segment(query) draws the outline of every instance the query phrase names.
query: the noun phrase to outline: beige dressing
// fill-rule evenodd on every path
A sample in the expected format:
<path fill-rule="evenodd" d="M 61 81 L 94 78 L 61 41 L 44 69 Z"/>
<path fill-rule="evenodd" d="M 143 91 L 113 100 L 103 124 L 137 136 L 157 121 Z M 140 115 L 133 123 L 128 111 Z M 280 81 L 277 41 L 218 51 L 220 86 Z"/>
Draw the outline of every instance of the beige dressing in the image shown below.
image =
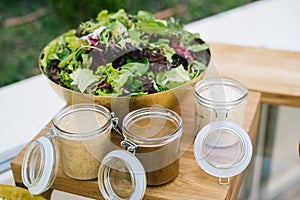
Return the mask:
<path fill-rule="evenodd" d="M 58 126 L 60 129 L 66 132 L 73 133 L 86 133 L 94 131 L 104 126 L 107 121 L 106 117 L 102 114 L 98 112 L 92 111 L 77 111 L 79 112 L 72 113 L 65 116 L 59 121 Z"/>

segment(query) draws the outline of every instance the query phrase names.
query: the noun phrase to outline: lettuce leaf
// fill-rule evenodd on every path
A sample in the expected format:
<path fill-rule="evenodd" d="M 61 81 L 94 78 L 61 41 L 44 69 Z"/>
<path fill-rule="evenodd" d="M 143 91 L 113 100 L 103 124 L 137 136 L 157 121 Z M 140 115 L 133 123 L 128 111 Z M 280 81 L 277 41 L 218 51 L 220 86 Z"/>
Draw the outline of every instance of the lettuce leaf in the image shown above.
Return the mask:
<path fill-rule="evenodd" d="M 111 63 L 105 66 L 99 66 L 96 71 L 96 74 L 103 77 L 107 76 L 106 80 L 108 84 L 112 86 L 114 93 L 118 94 L 118 95 L 122 94 L 122 89 L 126 88 L 130 90 L 130 92 L 136 93 L 135 95 L 139 95 L 143 93 L 138 94 L 136 92 L 141 86 L 142 88 L 142 83 L 140 80 L 141 77 L 146 74 L 149 68 L 149 64 L 147 63 L 142 63 L 132 62 L 134 63 L 129 63 L 122 66 L 122 67 L 119 71 L 113 68 Z M 103 92 L 102 90 L 101 93 Z"/>
<path fill-rule="evenodd" d="M 189 48 L 187 49 L 194 52 L 198 52 L 206 50 L 210 47 L 205 43 L 201 44 L 202 45 L 198 44 L 187 47 Z"/>
<path fill-rule="evenodd" d="M 93 83 L 97 81 L 99 81 L 98 80 L 97 76 L 94 75 L 92 70 L 88 69 L 85 69 L 79 68 L 71 74 L 70 73 L 70 77 L 73 79 L 73 83 L 72 81 L 71 85 L 77 85 L 79 90 L 83 93 L 87 88 L 89 86 Z"/>
<path fill-rule="evenodd" d="M 191 80 L 188 73 L 185 71 L 182 65 L 181 65 L 176 68 L 171 69 L 170 71 L 162 72 L 158 73 L 156 77 L 156 82 L 159 88 L 163 90 L 166 90 L 171 89 Z"/>

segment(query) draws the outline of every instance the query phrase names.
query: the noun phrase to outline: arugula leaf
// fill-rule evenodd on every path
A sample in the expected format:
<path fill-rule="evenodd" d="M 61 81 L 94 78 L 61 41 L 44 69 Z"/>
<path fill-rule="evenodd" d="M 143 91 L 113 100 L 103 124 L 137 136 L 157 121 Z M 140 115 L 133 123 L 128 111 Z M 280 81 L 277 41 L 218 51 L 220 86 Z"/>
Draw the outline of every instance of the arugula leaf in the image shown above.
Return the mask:
<path fill-rule="evenodd" d="M 72 85 L 77 85 L 79 89 L 82 93 L 86 90 L 88 86 L 97 81 L 99 81 L 98 80 L 97 76 L 94 75 L 92 70 L 88 69 L 83 69 L 79 68 L 71 74 L 70 75 L 73 81 L 71 84 Z"/>

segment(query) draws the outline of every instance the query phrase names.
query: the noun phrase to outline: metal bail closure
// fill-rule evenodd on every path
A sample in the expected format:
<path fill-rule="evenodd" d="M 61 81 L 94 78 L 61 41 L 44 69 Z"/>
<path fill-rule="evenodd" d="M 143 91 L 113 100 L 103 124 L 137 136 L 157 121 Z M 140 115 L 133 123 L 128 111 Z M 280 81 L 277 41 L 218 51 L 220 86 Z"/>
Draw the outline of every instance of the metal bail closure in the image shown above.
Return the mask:
<path fill-rule="evenodd" d="M 113 126 L 112 127 L 115 132 L 119 135 L 122 136 L 122 134 L 118 127 L 119 118 L 115 116 L 115 113 L 113 112 L 111 113 Z"/>
<path fill-rule="evenodd" d="M 234 176 L 240 173 L 247 167 L 251 160 L 252 154 L 252 144 L 247 132 L 243 128 L 238 125 L 228 121 L 217 121 L 209 124 L 202 128 L 198 133 L 194 143 L 194 155 L 196 160 L 198 164 L 204 171 L 213 176 L 218 177 L 218 181 L 220 185 L 226 185 L 230 184 L 230 177 Z"/>
<path fill-rule="evenodd" d="M 22 168 L 22 180 L 24 184 L 28 189 L 31 195 L 38 195 L 44 192 L 50 188 L 54 181 L 57 173 L 58 165 L 57 159 L 58 159 L 56 151 L 53 143 L 50 138 L 44 136 L 31 143 L 26 152 L 23 159 Z"/>
<path fill-rule="evenodd" d="M 121 146 L 125 147 L 126 150 L 134 155 L 136 151 L 137 147 L 137 145 L 129 140 L 125 139 L 121 142 Z"/>
<path fill-rule="evenodd" d="M 228 117 L 228 115 L 230 111 L 231 110 L 225 109 L 213 109 L 214 115 L 215 113 L 215 118 L 219 120 L 217 121 L 221 121 L 225 120 L 226 121 Z M 218 119 L 220 118 L 220 114 L 218 113 L 224 113 L 224 119 Z"/>
<path fill-rule="evenodd" d="M 146 188 L 146 178 L 145 171 L 142 165 L 138 159 L 131 153 L 123 150 L 114 150 L 106 155 L 102 160 L 98 174 L 98 185 L 101 193 L 105 199 L 110 200 L 133 200 L 142 199 L 144 195 Z"/>
<path fill-rule="evenodd" d="M 55 138 L 58 136 L 56 132 L 55 132 L 53 127 L 49 128 L 50 127 L 44 127 L 43 130 L 48 138 L 50 139 Z"/>

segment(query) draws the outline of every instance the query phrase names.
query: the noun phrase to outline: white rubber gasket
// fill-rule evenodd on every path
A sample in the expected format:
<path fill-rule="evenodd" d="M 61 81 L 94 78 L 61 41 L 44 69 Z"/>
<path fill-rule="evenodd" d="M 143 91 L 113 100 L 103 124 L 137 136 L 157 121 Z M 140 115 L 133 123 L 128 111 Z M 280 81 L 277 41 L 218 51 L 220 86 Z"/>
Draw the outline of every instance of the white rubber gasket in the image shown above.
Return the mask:
<path fill-rule="evenodd" d="M 55 169 L 56 161 L 56 155 L 54 146 L 52 142 L 49 138 L 43 136 L 31 144 L 26 152 L 23 160 L 22 169 L 22 179 L 24 184 L 32 195 L 38 195 L 44 192 L 49 188 L 51 183 L 52 183 L 51 178 L 56 175 L 54 173 L 57 171 L 53 169 Z M 41 148 L 39 149 L 45 152 L 40 152 L 42 156 L 42 160 L 41 161 L 43 166 L 40 178 L 38 179 L 34 179 L 31 174 L 27 172 L 28 167 L 32 167 L 33 163 L 29 163 L 29 161 L 31 153 L 39 147 Z M 35 170 L 31 168 L 30 170 Z"/>
<path fill-rule="evenodd" d="M 121 200 L 125 199 L 120 197 L 113 191 L 113 190 L 110 185 L 108 180 L 100 181 L 104 178 L 100 176 L 105 176 L 104 180 L 107 175 L 107 168 L 111 168 L 110 167 L 115 161 L 120 160 L 125 163 L 132 178 L 133 191 L 129 199 L 130 200 L 142 199 L 144 195 L 146 188 L 147 183 L 145 171 L 143 166 L 141 163 L 133 154 L 123 150 L 114 150 L 106 155 L 102 160 L 98 175 L 98 182 L 99 188 L 101 193 L 105 199 Z"/>
<path fill-rule="evenodd" d="M 200 167 L 209 174 L 215 176 L 219 178 L 226 178 L 234 176 L 242 172 L 249 164 L 251 160 L 252 156 L 252 144 L 250 139 L 247 133 L 243 128 L 238 125 L 231 122 L 225 121 L 219 121 L 217 122 L 213 122 L 207 125 L 200 130 L 195 140 L 194 145 L 194 155 L 197 162 Z M 203 147 L 205 140 L 208 135 L 212 133 L 216 130 L 221 128 L 228 129 L 237 136 L 240 140 L 244 147 L 245 148 L 241 150 L 245 153 L 244 154 L 239 163 L 232 167 L 224 168 L 218 168 L 210 164 L 205 158 L 206 157 L 202 147 Z"/>

